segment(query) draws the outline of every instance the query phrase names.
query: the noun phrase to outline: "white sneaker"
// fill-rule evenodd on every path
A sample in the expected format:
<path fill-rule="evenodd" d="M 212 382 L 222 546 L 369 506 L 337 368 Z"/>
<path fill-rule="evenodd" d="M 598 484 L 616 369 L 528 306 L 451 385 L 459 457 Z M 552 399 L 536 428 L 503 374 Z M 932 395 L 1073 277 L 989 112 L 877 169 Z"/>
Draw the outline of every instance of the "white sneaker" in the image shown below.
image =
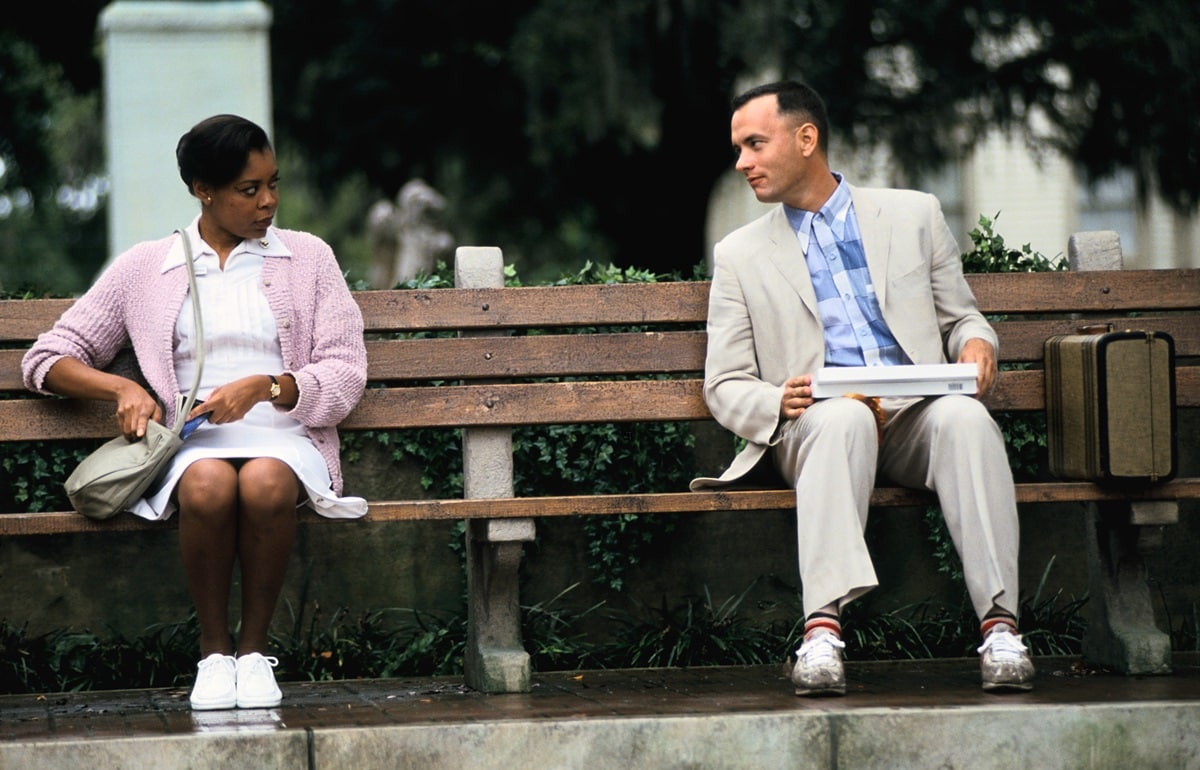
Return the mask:
<path fill-rule="evenodd" d="M 1011 627 L 1006 624 L 999 624 L 985 639 L 982 645 L 977 650 L 981 655 L 982 688 L 986 691 L 1028 691 L 1033 689 L 1034 667 L 1029 653 L 1020 636 L 1012 632 Z"/>
<path fill-rule="evenodd" d="M 841 651 L 846 645 L 835 633 L 818 633 L 803 643 L 796 653 L 797 659 L 791 675 L 796 695 L 844 695 L 846 690 L 844 667 Z"/>
<path fill-rule="evenodd" d="M 189 700 L 192 710 L 214 710 L 233 709 L 237 704 L 236 665 L 234 656 L 217 653 L 213 653 L 199 662 L 196 678 Z"/>
<path fill-rule="evenodd" d="M 236 704 L 238 708 L 268 708 L 280 705 L 283 695 L 276 682 L 273 669 L 280 662 L 274 657 L 267 657 L 256 652 L 240 656 L 236 660 Z"/>

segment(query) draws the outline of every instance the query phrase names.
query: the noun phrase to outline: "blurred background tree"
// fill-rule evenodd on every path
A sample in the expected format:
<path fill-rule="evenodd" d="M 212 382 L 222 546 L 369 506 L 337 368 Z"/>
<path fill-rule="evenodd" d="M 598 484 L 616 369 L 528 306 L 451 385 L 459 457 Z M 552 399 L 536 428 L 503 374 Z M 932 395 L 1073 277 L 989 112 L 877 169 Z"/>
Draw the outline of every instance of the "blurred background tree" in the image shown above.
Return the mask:
<path fill-rule="evenodd" d="M 499 244 L 531 281 L 592 260 L 662 272 L 688 271 L 703 260 L 706 207 L 715 180 L 729 166 L 727 101 L 740 87 L 780 76 L 804 78 L 827 97 L 835 133 L 859 144 L 878 142 L 892 149 L 904 183 L 957 158 L 993 128 L 1023 131 L 1035 146 L 1062 149 L 1094 182 L 1120 169 L 1132 169 L 1142 191 L 1156 191 L 1181 212 L 1193 212 L 1200 197 L 1200 7 L 1192 0 L 1033 2 L 1021 0 L 656 0 L 522 0 L 488 5 L 457 0 L 274 0 L 272 39 L 275 135 L 287 176 L 289 221 L 323 233 L 343 256 L 363 250 L 366 204 L 395 194 L 411 178 L 422 177 L 448 198 L 448 219 L 459 242 Z M 0 291 L 29 284 L 57 290 L 80 290 L 103 259 L 104 197 L 96 20 L 105 0 L 76 0 L 28 6 L 6 18 L 0 51 Z"/>
<path fill-rule="evenodd" d="M 73 0 L 53 8 L 44 4 L 7 12 L 0 33 L 0 292 L 17 292 L 27 288 L 70 290 L 86 286 L 105 257 L 104 178 L 100 80 L 101 66 L 93 46 L 95 21 L 104 0 Z"/>

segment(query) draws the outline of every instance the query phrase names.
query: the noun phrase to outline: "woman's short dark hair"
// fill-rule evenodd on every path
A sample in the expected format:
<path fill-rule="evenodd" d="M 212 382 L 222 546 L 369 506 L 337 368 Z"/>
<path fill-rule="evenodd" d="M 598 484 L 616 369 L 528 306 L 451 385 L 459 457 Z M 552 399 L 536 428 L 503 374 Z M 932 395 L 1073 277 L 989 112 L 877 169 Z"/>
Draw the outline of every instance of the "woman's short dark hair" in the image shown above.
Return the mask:
<path fill-rule="evenodd" d="M 223 114 L 210 117 L 198 123 L 179 139 L 176 151 L 177 161 L 181 177 L 191 193 L 196 180 L 219 188 L 235 181 L 244 168 L 250 152 L 267 150 L 272 147 L 265 131 L 255 123 L 236 115 Z"/>
<path fill-rule="evenodd" d="M 826 107 L 820 95 L 808 85 L 792 81 L 780 81 L 755 87 L 734 98 L 731 103 L 731 113 L 736 112 L 749 102 L 761 96 L 776 95 L 779 112 L 784 115 L 793 116 L 803 121 L 812 123 L 818 129 L 818 145 L 822 152 L 827 153 L 828 133 L 828 117 Z"/>

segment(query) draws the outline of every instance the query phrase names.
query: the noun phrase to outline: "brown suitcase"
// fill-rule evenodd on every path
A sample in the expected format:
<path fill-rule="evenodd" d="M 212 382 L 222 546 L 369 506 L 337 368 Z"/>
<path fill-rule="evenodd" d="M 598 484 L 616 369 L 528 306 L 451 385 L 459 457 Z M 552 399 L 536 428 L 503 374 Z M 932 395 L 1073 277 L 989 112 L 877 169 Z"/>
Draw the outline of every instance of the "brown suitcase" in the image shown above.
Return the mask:
<path fill-rule="evenodd" d="M 1161 481 L 1172 478 L 1177 470 L 1174 357 L 1174 341 L 1169 334 L 1151 331 L 1100 331 L 1086 327 L 1079 334 L 1054 336 L 1045 341 L 1044 356 L 1049 462 L 1051 474 L 1064 479 L 1138 483 Z"/>

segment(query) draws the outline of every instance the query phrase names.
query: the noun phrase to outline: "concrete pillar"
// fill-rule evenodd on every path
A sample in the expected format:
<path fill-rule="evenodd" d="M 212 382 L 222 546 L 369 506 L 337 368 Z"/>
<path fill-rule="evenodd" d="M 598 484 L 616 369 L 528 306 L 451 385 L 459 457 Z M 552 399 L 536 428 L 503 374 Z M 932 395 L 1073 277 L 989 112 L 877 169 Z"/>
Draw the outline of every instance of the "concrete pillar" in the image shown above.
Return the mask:
<path fill-rule="evenodd" d="M 467 647 L 464 662 L 466 683 L 474 689 L 485 692 L 528 692 L 531 687 L 531 661 L 522 644 L 518 573 L 524 543 L 535 539 L 534 519 L 469 520 L 466 530 L 468 613 Z M 501 428 L 469 428 L 463 431 L 464 493 L 467 498 L 508 498 L 513 496 L 513 469 L 511 429 Z M 495 288 L 503 286 L 503 257 L 499 248 L 459 247 L 455 260 L 455 283 L 457 288 Z M 504 332 L 463 332 L 464 336 L 498 334 Z"/>
<path fill-rule="evenodd" d="M 1086 512 L 1089 585 L 1090 599 L 1085 610 L 1088 620 L 1083 640 L 1083 653 L 1088 660 L 1130 674 L 1163 674 L 1172 672 L 1172 654 L 1169 634 L 1158 629 L 1155 623 L 1144 555 L 1161 546 L 1162 526 L 1178 522 L 1178 501 L 1152 502 L 1088 503 Z M 1069 240 L 1068 258 L 1071 271 L 1120 270 L 1123 266 L 1122 249 L 1118 234 L 1113 231 L 1075 233 Z"/>
<path fill-rule="evenodd" d="M 190 222 L 200 210 L 179 177 L 174 152 L 179 138 L 198 121 L 218 113 L 236 113 L 259 124 L 271 135 L 271 100 L 268 34 L 271 20 L 270 8 L 258 0 L 207 2 L 119 0 L 105 8 L 99 19 L 104 65 L 105 130 L 111 193 L 108 209 L 110 258 L 142 240 L 159 238 Z"/>

